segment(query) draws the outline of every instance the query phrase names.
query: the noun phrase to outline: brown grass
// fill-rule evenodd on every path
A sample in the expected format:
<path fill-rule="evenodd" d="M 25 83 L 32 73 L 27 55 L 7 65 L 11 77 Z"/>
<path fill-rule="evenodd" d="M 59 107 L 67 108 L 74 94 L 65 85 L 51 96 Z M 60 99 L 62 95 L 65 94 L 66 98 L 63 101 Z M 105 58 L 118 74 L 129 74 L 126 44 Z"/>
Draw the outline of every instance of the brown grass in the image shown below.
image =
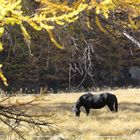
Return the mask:
<path fill-rule="evenodd" d="M 50 112 L 54 114 L 55 115 L 51 118 L 56 121 L 56 125 L 57 124 L 55 133 L 52 133 L 47 130 L 46 131 L 46 135 L 62 134 L 66 140 L 72 140 L 125 140 L 131 140 L 129 139 L 138 140 L 140 137 L 140 89 L 120 89 L 111 91 L 109 91 L 113 93 L 118 97 L 119 105 L 119 112 L 115 114 L 110 112 L 108 108 L 106 107 L 103 108 L 99 110 L 91 110 L 91 111 L 88 117 L 87 117 L 85 113 L 84 108 L 80 109 L 82 110 L 80 118 L 76 118 L 72 111 L 72 106 L 76 101 L 83 93 L 72 93 L 52 94 L 46 96 L 44 94 L 41 98 L 46 99 L 39 102 L 37 102 L 41 105 L 40 111 L 44 111 L 45 113 Z M 14 98 L 8 102 L 13 102 L 18 99 L 18 102 L 23 102 L 31 99 L 33 98 L 32 94 L 27 96 L 22 96 L 12 97 Z M 33 130 L 29 132 L 32 134 L 36 134 L 34 130 Z M 33 110 L 37 112 L 37 108 L 33 108 L 35 109 Z M 97 91 L 96 93 L 93 94 L 97 94 Z"/>

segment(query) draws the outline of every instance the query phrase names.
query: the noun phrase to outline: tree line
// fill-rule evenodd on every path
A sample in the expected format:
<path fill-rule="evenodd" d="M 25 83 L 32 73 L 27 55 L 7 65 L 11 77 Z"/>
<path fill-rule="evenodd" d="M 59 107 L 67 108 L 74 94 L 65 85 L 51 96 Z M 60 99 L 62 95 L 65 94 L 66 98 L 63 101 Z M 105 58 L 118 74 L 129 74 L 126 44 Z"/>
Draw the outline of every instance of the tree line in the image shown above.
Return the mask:
<path fill-rule="evenodd" d="M 124 7 L 121 7 L 123 3 L 109 1 L 105 1 L 92 3 L 82 2 L 73 2 L 68 6 L 64 2 L 54 1 L 50 2 L 46 1 L 46 5 L 51 6 L 48 8 L 54 8 L 54 11 L 60 13 L 53 16 L 56 16 L 53 20 L 58 16 L 56 23 L 54 23 L 55 28 L 50 33 L 50 29 L 53 25 L 47 26 L 43 20 L 47 20 L 47 18 L 42 15 L 47 14 L 52 17 L 52 12 L 48 14 L 44 5 L 45 1 L 22 1 L 22 8 L 24 11 L 23 15 L 27 14 L 32 16 L 37 11 L 37 18 L 42 18 L 40 23 L 33 18 L 29 19 L 27 17 L 22 19 L 24 20 L 28 19 L 27 22 L 18 25 L 16 20 L 16 24 L 7 24 L 5 27 L 5 31 L 2 37 L 2 42 L 4 49 L 1 53 L 0 57 L 4 66 L 3 70 L 10 86 L 4 87 L 1 82 L 2 88 L 9 91 L 22 89 L 30 91 L 34 89 L 38 92 L 41 87 L 46 88 L 55 92 L 59 90 L 69 91 L 75 89 L 79 89 L 84 88 L 84 89 L 109 86 L 116 87 L 128 86 L 136 83 L 136 81 L 132 81 L 131 77 L 129 73 L 129 69 L 131 66 L 135 66 L 139 67 L 139 48 L 136 43 L 129 39 L 123 33 L 126 31 L 128 35 L 133 36 L 137 41 L 139 34 L 139 24 L 137 14 L 137 3 L 135 8 L 130 11 L 129 6 L 125 9 L 125 4 L 134 4 L 135 2 L 124 1 Z M 63 10 L 71 13 L 63 18 Z M 74 12 L 70 9 L 76 7 L 77 13 L 73 16 Z M 63 6 L 60 11 L 59 5 Z M 39 24 L 41 25 L 42 31 L 38 25 Z M 132 13 L 136 13 L 133 18 Z M 120 9 L 115 8 L 119 5 Z M 35 27 L 38 31 L 34 30 Z M 99 7 L 101 3 L 102 7 Z M 30 42 L 27 40 L 30 39 Z M 41 12 L 42 16 L 40 16 Z"/>

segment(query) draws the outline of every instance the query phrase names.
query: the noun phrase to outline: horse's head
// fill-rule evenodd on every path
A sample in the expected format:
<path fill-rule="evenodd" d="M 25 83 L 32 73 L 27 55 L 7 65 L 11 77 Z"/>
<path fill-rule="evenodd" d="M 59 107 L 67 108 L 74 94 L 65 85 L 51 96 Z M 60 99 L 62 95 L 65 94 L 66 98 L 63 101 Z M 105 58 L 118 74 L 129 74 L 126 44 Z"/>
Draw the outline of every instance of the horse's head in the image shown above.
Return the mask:
<path fill-rule="evenodd" d="M 80 109 L 77 108 L 75 104 L 73 107 L 72 105 L 72 111 L 76 113 L 75 114 L 78 118 L 80 115 Z"/>

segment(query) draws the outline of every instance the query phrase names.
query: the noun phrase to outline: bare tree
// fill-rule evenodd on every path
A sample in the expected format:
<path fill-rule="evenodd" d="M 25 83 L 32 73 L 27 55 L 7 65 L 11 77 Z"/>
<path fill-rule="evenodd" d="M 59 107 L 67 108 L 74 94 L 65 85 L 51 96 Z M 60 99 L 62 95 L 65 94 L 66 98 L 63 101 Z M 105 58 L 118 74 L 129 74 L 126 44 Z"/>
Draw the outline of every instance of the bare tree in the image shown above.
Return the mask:
<path fill-rule="evenodd" d="M 51 131 L 55 130 L 54 129 L 55 122 L 52 121 L 52 119 L 51 119 L 53 114 L 41 112 L 41 110 L 39 110 L 40 107 L 38 103 L 37 102 L 41 100 L 42 100 L 39 95 L 37 96 L 35 96 L 33 100 L 32 98 L 30 101 L 23 102 L 16 100 L 15 103 L 11 103 L 7 102 L 14 99 L 11 97 L 2 97 L 0 103 L 0 120 L 5 126 L 9 128 L 9 130 L 8 135 L 13 134 L 20 137 L 21 139 L 25 139 L 25 137 L 23 133 L 27 128 L 30 130 L 35 129 L 40 133 L 45 136 L 44 131 L 46 128 L 46 127 Z M 38 107 L 37 113 L 36 114 L 33 110 L 34 107 Z M 50 121 L 48 121 L 49 119 Z"/>

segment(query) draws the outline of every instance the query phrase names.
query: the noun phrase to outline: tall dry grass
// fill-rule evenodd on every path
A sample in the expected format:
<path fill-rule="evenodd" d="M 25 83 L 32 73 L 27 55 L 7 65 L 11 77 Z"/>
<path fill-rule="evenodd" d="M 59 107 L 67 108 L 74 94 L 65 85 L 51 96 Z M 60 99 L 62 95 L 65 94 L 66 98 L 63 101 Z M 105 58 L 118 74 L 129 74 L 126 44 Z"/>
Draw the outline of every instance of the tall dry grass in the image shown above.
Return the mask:
<path fill-rule="evenodd" d="M 91 110 L 89 116 L 86 116 L 84 108 L 81 108 L 82 112 L 81 111 L 81 115 L 79 118 L 75 117 L 75 116 L 72 111 L 72 106 L 80 96 L 84 94 L 85 93 L 66 93 L 56 94 L 42 95 L 42 100 L 36 103 L 41 106 L 40 107 L 40 108 L 35 107 L 32 111 L 36 112 L 41 111 L 45 113 L 50 113 L 54 114 L 51 119 L 55 121 L 56 122 L 55 131 L 51 133 L 47 128 L 46 131 L 46 138 L 44 139 L 49 139 L 47 136 L 59 134 L 63 135 L 64 139 L 71 140 L 124 140 L 128 140 L 132 139 L 135 140 L 139 140 L 140 138 L 140 89 L 116 89 L 118 90 L 108 91 L 109 92 L 113 93 L 117 96 L 119 103 L 119 112 L 117 113 L 111 113 L 107 107 L 105 107 L 99 110 Z M 18 100 L 18 102 L 22 102 L 27 101 L 32 99 L 33 97 L 32 95 L 24 96 L 20 95 L 16 97 L 12 97 L 9 102 L 14 102 Z M 30 139 L 34 139 L 36 138 L 32 135 L 38 135 L 36 131 L 34 130 L 30 130 Z M 7 128 L 2 127 L 2 129 L 0 126 L 0 130 L 3 130 Z M 101 92 L 96 92 L 93 94 L 97 94 Z"/>

